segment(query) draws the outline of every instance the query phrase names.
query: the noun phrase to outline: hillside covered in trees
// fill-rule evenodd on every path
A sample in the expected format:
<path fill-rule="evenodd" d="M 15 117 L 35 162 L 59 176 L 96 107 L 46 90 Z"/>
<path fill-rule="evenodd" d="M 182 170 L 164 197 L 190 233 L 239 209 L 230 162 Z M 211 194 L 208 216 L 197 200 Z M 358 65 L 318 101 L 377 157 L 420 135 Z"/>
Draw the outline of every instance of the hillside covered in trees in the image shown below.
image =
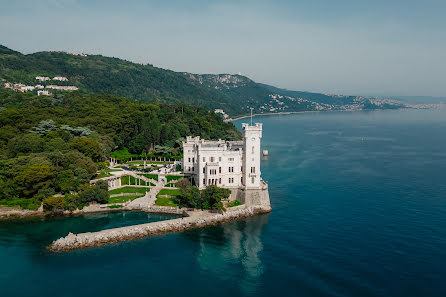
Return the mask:
<path fill-rule="evenodd" d="M 111 95 L 85 95 L 78 92 L 58 94 L 51 96 L 36 96 L 30 93 L 17 93 L 7 90 L 0 90 L 0 200 L 24 199 L 23 206 L 30 208 L 29 204 L 39 205 L 41 200 L 56 193 L 81 192 L 80 199 L 87 199 L 101 196 L 94 192 L 100 188 L 88 187 L 88 182 L 105 163 L 113 151 L 126 148 L 133 154 L 148 153 L 156 146 L 162 146 L 174 154 L 181 153 L 180 146 L 181 140 L 187 135 L 197 135 L 211 139 L 240 139 L 241 135 L 232 123 L 225 123 L 220 116 L 203 108 L 180 103 L 170 104 L 156 102 L 148 104 L 128 100 L 124 98 Z"/>
<path fill-rule="evenodd" d="M 273 87 L 255 82 L 247 77 L 241 75 L 223 74 L 195 74 L 171 71 L 148 64 L 144 65 L 130 62 L 125 60 L 97 55 L 80 56 L 62 52 L 41 52 L 25 55 L 0 45 L 0 84 L 11 83 L 36 84 L 35 76 L 64 76 L 68 78 L 68 84 L 76 86 L 83 93 L 104 93 L 117 95 L 143 102 L 149 102 L 160 101 L 170 103 L 185 103 L 197 105 L 209 109 L 223 109 L 228 115 L 233 116 L 248 114 L 252 106 L 255 113 L 285 112 L 294 111 L 361 109 L 380 109 L 402 107 L 401 103 L 377 101 L 372 99 L 354 96 L 330 95 L 315 93 L 290 91 Z"/>

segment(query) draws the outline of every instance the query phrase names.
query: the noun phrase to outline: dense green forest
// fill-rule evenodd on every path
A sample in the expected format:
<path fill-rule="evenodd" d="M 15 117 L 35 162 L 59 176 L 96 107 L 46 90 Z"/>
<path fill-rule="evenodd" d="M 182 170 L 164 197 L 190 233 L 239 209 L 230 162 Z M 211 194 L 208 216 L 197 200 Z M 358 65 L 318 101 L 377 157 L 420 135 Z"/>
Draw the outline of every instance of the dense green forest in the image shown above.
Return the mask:
<path fill-rule="evenodd" d="M 160 101 L 168 103 L 186 103 L 201 106 L 208 109 L 223 109 L 228 115 L 233 116 L 248 114 L 251 108 L 257 113 L 318 110 L 333 110 L 340 109 L 346 105 L 356 105 L 360 109 L 392 108 L 396 106 L 382 105 L 376 105 L 366 98 L 362 98 L 358 101 L 356 96 L 342 96 L 296 91 L 290 91 L 255 82 L 247 77 L 241 75 L 219 74 L 195 74 L 171 71 L 148 64 L 143 65 L 120 59 L 98 55 L 78 56 L 62 52 L 41 52 L 25 55 L 0 45 L 0 83 L 8 82 L 13 83 L 36 84 L 35 76 L 66 76 L 70 81 L 56 83 L 62 85 L 73 85 L 78 87 L 81 93 L 101 93 L 112 94 L 143 102 L 151 102 Z M 275 100 L 272 96 L 277 94 L 288 97 Z M 42 84 L 54 84 L 53 80 Z"/>
<path fill-rule="evenodd" d="M 40 204 L 41 200 L 56 193 L 80 192 L 78 199 L 88 202 L 95 197 L 102 197 L 97 192 L 101 186 L 87 187 L 88 182 L 105 163 L 112 151 L 128 148 L 131 154 L 149 153 L 156 145 L 181 153 L 180 147 L 181 139 L 187 135 L 197 135 L 211 139 L 240 139 L 241 135 L 232 123 L 224 123 L 220 116 L 203 108 L 180 103 L 172 104 L 157 102 L 146 104 L 111 95 L 85 95 L 78 92 L 58 94 L 51 96 L 36 96 L 30 93 L 17 93 L 0 88 L 0 200 L 24 199 L 23 206 L 30 208 Z"/>
<path fill-rule="evenodd" d="M 231 113 L 239 113 L 241 104 L 234 99 L 214 89 L 202 85 L 198 82 L 190 79 L 182 73 L 176 72 L 155 67 L 149 64 L 143 65 L 116 58 L 106 57 L 99 55 L 90 55 L 86 57 L 76 56 L 61 52 L 41 52 L 25 55 L 0 45 L 0 78 L 7 82 L 34 84 L 36 76 L 47 76 L 51 77 L 62 75 L 69 78 L 69 84 L 79 87 L 82 93 L 102 93 L 113 94 L 145 102 L 150 102 L 158 100 L 170 103 L 182 102 L 201 106 L 209 109 L 222 108 Z"/>

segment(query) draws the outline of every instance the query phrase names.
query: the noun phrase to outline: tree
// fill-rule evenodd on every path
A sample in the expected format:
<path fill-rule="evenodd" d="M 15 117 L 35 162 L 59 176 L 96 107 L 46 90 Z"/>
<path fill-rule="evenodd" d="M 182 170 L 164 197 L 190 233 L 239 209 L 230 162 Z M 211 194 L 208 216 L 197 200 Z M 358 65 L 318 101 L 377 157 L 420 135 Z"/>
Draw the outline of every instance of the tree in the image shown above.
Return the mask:
<path fill-rule="evenodd" d="M 123 149 L 114 151 L 112 154 L 112 157 L 119 161 L 126 162 L 132 157 L 132 155 L 128 150 L 128 149 L 124 147 Z"/>
<path fill-rule="evenodd" d="M 191 207 L 199 209 L 203 209 L 202 206 L 202 202 L 200 190 L 199 191 L 198 187 L 194 186 L 189 188 L 189 202 Z"/>
<path fill-rule="evenodd" d="M 89 138 L 85 137 L 81 137 L 75 139 L 71 142 L 70 147 L 75 149 L 82 153 L 86 156 L 89 157 L 95 161 L 99 161 L 101 157 L 102 153 L 101 152 L 101 148 L 99 144 L 96 140 Z"/>
<path fill-rule="evenodd" d="M 75 182 L 75 178 L 74 174 L 72 170 L 69 169 L 56 173 L 56 176 L 54 182 L 55 189 L 59 192 L 66 193 L 72 190 L 74 190 L 76 184 Z"/>
<path fill-rule="evenodd" d="M 74 173 L 75 177 L 73 187 L 74 185 L 74 190 L 78 190 L 80 189 L 82 185 L 88 184 L 91 177 L 91 176 L 92 175 L 83 168 L 79 168 L 79 167 L 74 169 Z"/>
<path fill-rule="evenodd" d="M 23 194 L 26 197 L 31 197 L 41 189 L 46 189 L 52 185 L 52 179 L 54 168 L 51 167 L 44 164 L 33 164 L 28 166 L 25 170 L 19 173 L 15 179 L 15 182 L 18 188 Z"/>
<path fill-rule="evenodd" d="M 58 137 L 56 138 L 50 139 L 45 141 L 44 144 L 44 151 L 47 152 L 55 152 L 53 151 L 65 152 L 69 150 L 69 146 L 62 138 Z"/>
<path fill-rule="evenodd" d="M 44 144 L 43 140 L 39 135 L 35 134 L 25 134 L 23 135 L 17 136 L 8 142 L 8 148 L 11 153 L 14 156 L 18 154 L 25 154 L 43 152 L 43 144 Z"/>
<path fill-rule="evenodd" d="M 103 185 L 99 184 L 100 185 L 87 186 L 80 192 L 79 197 L 79 198 L 81 202 L 86 204 L 90 202 L 105 203 L 107 203 L 109 198 L 109 194 L 108 192 Z"/>
<path fill-rule="evenodd" d="M 203 208 L 208 209 L 223 209 L 222 199 L 224 199 L 228 198 L 230 194 L 230 190 L 228 189 L 220 188 L 214 185 L 210 185 L 203 190 L 201 194 L 202 201 L 203 205 Z"/>
<path fill-rule="evenodd" d="M 63 211 L 64 209 L 65 204 L 64 197 L 60 196 L 51 197 L 44 198 L 42 202 L 44 210 L 49 211 Z"/>
<path fill-rule="evenodd" d="M 177 181 L 176 185 L 180 190 L 184 190 L 190 187 L 191 186 L 189 180 L 185 178 L 182 178 Z"/>
<path fill-rule="evenodd" d="M 19 132 L 19 131 L 16 127 L 9 125 L 7 125 L 0 128 L 0 142 L 4 143 L 2 144 L 7 144 L 8 140 L 14 138 Z"/>
<path fill-rule="evenodd" d="M 88 157 L 81 153 L 77 151 L 70 151 L 65 154 L 63 159 L 61 161 L 61 165 L 66 169 L 71 169 L 77 176 L 76 171 L 77 169 L 81 169 L 86 170 L 84 171 L 88 173 L 88 179 L 89 179 L 93 176 L 94 176 L 97 171 L 98 167 L 96 163 L 95 163 Z"/>
<path fill-rule="evenodd" d="M 46 134 L 47 132 L 54 131 L 57 129 L 57 125 L 55 123 L 52 119 L 47 119 L 49 120 L 44 120 L 40 121 L 39 125 L 34 127 L 33 127 L 31 132 L 34 133 L 38 134 L 42 136 Z"/>

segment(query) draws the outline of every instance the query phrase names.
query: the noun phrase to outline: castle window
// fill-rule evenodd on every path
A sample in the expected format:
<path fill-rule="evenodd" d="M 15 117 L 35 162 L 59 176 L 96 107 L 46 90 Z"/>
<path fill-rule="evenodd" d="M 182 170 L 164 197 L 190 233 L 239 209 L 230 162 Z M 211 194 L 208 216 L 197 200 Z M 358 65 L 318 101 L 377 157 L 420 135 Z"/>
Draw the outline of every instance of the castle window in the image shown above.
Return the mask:
<path fill-rule="evenodd" d="M 203 167 L 203 173 L 206 173 L 206 169 L 207 168 Z"/>
<path fill-rule="evenodd" d="M 203 185 L 206 185 L 206 179 L 203 179 Z"/>
<path fill-rule="evenodd" d="M 221 184 L 221 178 L 219 178 L 219 184 Z"/>
<path fill-rule="evenodd" d="M 203 162 L 205 162 L 205 157 L 203 157 Z"/>
<path fill-rule="evenodd" d="M 210 162 L 214 162 L 214 157 L 210 157 Z"/>
<path fill-rule="evenodd" d="M 255 167 L 251 167 L 251 173 L 255 173 Z"/>
<path fill-rule="evenodd" d="M 195 160 L 196 159 L 192 158 L 192 162 L 195 162 Z"/>
<path fill-rule="evenodd" d="M 194 167 L 192 167 L 192 171 L 194 171 Z"/>
<path fill-rule="evenodd" d="M 219 173 L 221 173 L 221 167 L 219 167 Z"/>
<path fill-rule="evenodd" d="M 254 183 L 254 177 L 252 177 L 251 182 L 253 185 Z"/>
<path fill-rule="evenodd" d="M 188 162 L 191 162 L 191 158 L 188 158 Z"/>
<path fill-rule="evenodd" d="M 228 171 L 231 173 L 232 172 L 234 172 L 234 167 L 229 167 Z"/>
<path fill-rule="evenodd" d="M 229 163 L 230 162 L 233 162 L 234 160 L 234 158 L 228 158 Z"/>
<path fill-rule="evenodd" d="M 241 184 L 243 184 L 243 177 L 241 177 Z"/>
<path fill-rule="evenodd" d="M 223 161 L 222 160 L 221 156 L 220 158 L 219 156 L 219 162 Z"/>

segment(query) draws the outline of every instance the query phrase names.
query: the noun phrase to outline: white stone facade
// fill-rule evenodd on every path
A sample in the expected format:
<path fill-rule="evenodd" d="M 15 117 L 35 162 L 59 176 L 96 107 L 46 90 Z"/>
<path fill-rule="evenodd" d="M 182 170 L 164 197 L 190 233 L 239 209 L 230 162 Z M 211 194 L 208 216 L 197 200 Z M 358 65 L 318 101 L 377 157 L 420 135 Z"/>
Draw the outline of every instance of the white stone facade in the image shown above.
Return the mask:
<path fill-rule="evenodd" d="M 248 124 L 244 123 L 242 127 L 243 141 L 227 141 L 221 140 L 215 141 L 203 140 L 198 137 L 192 137 L 188 136 L 185 142 L 183 142 L 183 169 L 185 174 L 201 189 L 209 185 L 215 185 L 226 188 L 235 189 L 260 189 L 266 185 L 261 179 L 260 162 L 260 155 L 261 151 L 260 146 L 262 135 L 262 124 L 258 123 L 252 126 Z"/>

